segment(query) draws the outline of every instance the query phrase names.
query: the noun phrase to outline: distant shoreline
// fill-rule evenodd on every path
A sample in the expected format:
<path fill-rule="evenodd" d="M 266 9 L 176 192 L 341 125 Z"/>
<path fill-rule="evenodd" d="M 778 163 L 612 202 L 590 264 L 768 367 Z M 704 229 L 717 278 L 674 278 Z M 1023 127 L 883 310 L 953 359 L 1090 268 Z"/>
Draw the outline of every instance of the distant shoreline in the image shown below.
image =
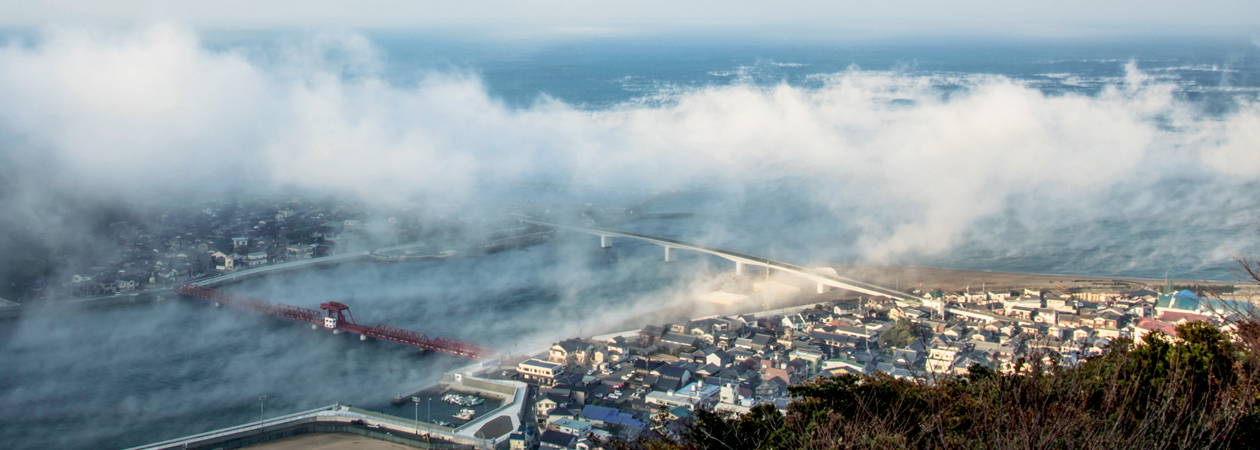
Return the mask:
<path fill-rule="evenodd" d="M 389 257 L 379 253 L 378 250 L 353 252 L 243 269 L 239 271 L 221 273 L 214 276 L 203 276 L 180 283 L 196 283 L 207 287 L 263 278 L 282 273 L 291 273 L 311 268 L 345 264 L 393 264 L 402 262 L 437 261 L 459 258 L 477 258 L 509 249 L 526 247 L 544 242 L 551 237 L 549 233 L 534 233 L 528 235 L 516 236 L 490 241 L 477 246 L 469 245 L 461 247 L 463 251 L 446 254 Z M 16 303 L 0 305 L 0 320 L 18 319 L 29 313 L 44 315 L 78 314 L 103 309 L 144 305 L 178 297 L 173 294 L 174 286 L 169 286 L 155 289 L 110 295 L 42 301 L 29 304 Z M 394 248 L 385 252 L 399 250 Z"/>
<path fill-rule="evenodd" d="M 1061 287 L 1065 289 L 1081 288 L 1103 291 L 1150 289 L 1157 290 L 1165 284 L 1165 280 L 1133 278 L 1039 274 L 889 265 L 832 265 L 839 275 L 904 291 L 919 289 L 925 292 L 936 289 L 948 291 L 1002 291 L 1014 289 L 1055 289 Z M 733 307 L 722 307 L 697 301 L 681 305 L 675 305 L 636 314 L 608 324 L 606 328 L 615 330 L 636 329 L 648 324 L 672 323 L 713 315 L 735 315 L 763 312 L 757 305 L 744 305 Z M 789 299 L 768 306 L 775 309 L 799 307 L 842 298 L 856 298 L 865 294 L 833 289 L 820 295 L 807 290 Z M 1260 296 L 1260 287 L 1240 281 L 1232 283 L 1217 281 L 1191 280 L 1173 280 L 1175 285 L 1236 286 L 1236 294 L 1244 296 Z"/>
<path fill-rule="evenodd" d="M 1155 289 L 1165 284 L 1166 280 L 1123 277 L 1112 277 L 1042 274 L 892 265 L 832 265 L 839 275 L 887 287 L 905 291 L 912 289 L 958 291 L 1003 290 L 1027 288 L 1053 289 L 1058 288 L 1113 289 L 1118 290 Z M 108 308 L 135 306 L 153 303 L 155 299 L 171 292 L 171 287 L 156 290 L 113 296 L 57 301 L 44 305 L 65 307 L 37 311 L 40 314 L 70 314 Z M 1260 287 L 1241 280 L 1230 282 L 1215 280 L 1183 280 L 1172 280 L 1177 285 L 1235 286 L 1239 292 L 1260 294 Z M 322 261 L 306 260 L 318 263 L 392 263 L 397 261 L 373 259 L 369 252 L 356 252 Z M 23 305 L 0 307 L 0 320 L 19 318 L 27 312 Z M 247 273 L 229 274 L 228 279 L 240 277 L 251 278 L 272 275 L 269 270 L 254 274 Z M 815 295 L 803 295 L 791 303 L 818 302 Z M 226 281 L 213 277 L 196 280 L 216 284 Z M 661 317 L 663 311 L 654 311 L 638 315 Z M 464 253 L 453 257 L 475 257 L 483 255 Z M 817 297 L 835 297 L 834 292 Z M 538 242 L 528 242 L 521 246 L 527 246 Z M 639 322 L 631 318 L 624 322 Z M 301 266 L 289 270 L 303 270 Z"/>
<path fill-rule="evenodd" d="M 1138 289 L 1144 287 L 1154 288 L 1165 285 L 1166 280 L 1125 277 L 1117 277 L 1022 273 L 891 265 L 867 265 L 857 266 L 831 265 L 840 275 L 890 287 L 905 289 L 918 287 L 947 290 L 964 290 L 968 288 L 977 291 L 982 289 L 1041 288 L 1085 288 L 1104 289 L 1110 286 L 1116 289 Z M 1235 286 L 1241 288 L 1251 285 L 1243 280 L 1234 281 L 1177 279 L 1172 282 L 1179 285 Z"/>

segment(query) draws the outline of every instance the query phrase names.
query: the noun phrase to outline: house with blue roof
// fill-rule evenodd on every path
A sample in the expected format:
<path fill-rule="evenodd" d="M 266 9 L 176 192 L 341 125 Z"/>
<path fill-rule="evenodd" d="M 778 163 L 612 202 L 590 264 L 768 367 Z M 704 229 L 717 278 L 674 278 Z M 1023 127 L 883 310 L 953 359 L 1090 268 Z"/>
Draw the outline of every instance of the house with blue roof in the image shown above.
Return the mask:
<path fill-rule="evenodd" d="M 579 418 L 597 425 L 610 424 L 620 425 L 626 429 L 634 429 L 634 433 L 646 429 L 646 424 L 636 419 L 630 414 L 621 411 L 617 409 L 593 405 L 587 405 L 580 413 Z"/>
<path fill-rule="evenodd" d="M 1158 297 L 1155 308 L 1157 313 L 1161 313 L 1165 310 L 1169 310 L 1177 312 L 1201 313 L 1201 302 L 1199 297 L 1194 293 L 1188 290 L 1183 290 L 1178 292 L 1162 294 Z"/>

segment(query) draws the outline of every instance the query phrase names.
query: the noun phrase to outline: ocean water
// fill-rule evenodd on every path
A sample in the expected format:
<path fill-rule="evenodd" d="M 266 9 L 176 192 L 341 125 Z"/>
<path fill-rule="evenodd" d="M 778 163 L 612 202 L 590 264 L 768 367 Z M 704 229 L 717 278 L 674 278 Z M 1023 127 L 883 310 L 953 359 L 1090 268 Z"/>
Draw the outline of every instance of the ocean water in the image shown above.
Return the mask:
<path fill-rule="evenodd" d="M 0 440 L 10 449 L 86 449 L 127 447 L 257 420 L 260 395 L 268 395 L 265 416 L 279 415 L 334 403 L 377 405 L 402 390 L 423 385 L 465 361 L 440 355 L 419 355 L 404 346 L 364 342 L 250 314 L 207 307 L 192 301 L 174 301 L 148 306 L 0 323 Z M 1260 52 L 1251 41 L 1224 39 L 1145 39 L 1067 42 L 958 40 L 898 40 L 849 43 L 655 40 L 559 42 L 469 42 L 431 36 L 381 33 L 367 36 L 381 54 L 381 76 L 400 87 L 415 83 L 432 71 L 468 73 L 480 79 L 489 95 L 511 108 L 523 109 L 549 98 L 588 112 L 669 106 L 693 91 L 725 86 L 824 88 L 830 75 L 856 70 L 894 74 L 928 81 L 944 97 L 967 90 L 975 76 L 1001 76 L 1049 95 L 1095 95 L 1126 82 L 1128 64 L 1175 88 L 1173 95 L 1206 116 L 1225 116 L 1256 99 L 1260 89 Z M 383 265 L 345 265 L 243 282 L 230 290 L 308 308 L 333 299 L 350 305 L 358 323 L 380 323 L 507 349 L 530 349 L 562 336 L 614 330 L 591 330 L 640 311 L 670 305 L 700 277 L 731 267 L 722 260 L 683 254 L 678 262 L 663 264 L 659 247 L 619 240 L 611 250 L 600 250 L 592 237 L 562 235 L 548 243 L 479 258 Z M 989 270 L 1110 276 L 1230 279 L 1230 253 L 1256 248 L 1259 198 L 1256 180 L 1222 177 L 1202 168 L 1138 173 L 1100 194 L 1058 205 L 1014 194 L 1001 199 L 1003 210 L 962 228 L 945 251 L 895 254 L 880 262 Z M 677 186 L 636 186 L 617 192 L 601 189 L 515 189 L 517 197 L 558 205 L 591 204 L 625 208 L 651 197 L 664 188 L 680 189 L 647 212 L 687 212 L 695 217 L 623 223 L 620 228 L 697 241 L 802 264 L 870 262 L 863 240 L 871 231 L 870 217 L 908 217 L 915 207 L 864 200 L 862 193 L 843 195 L 825 208 L 818 201 L 816 179 L 786 177 L 738 185 L 701 183 Z M 257 46 L 264 55 L 273 36 L 209 36 L 209 47 Z"/>
<path fill-rule="evenodd" d="M 460 70 L 480 78 L 491 95 L 514 108 L 526 108 L 548 98 L 592 112 L 639 107 L 667 107 L 698 91 L 729 86 L 828 88 L 838 73 L 879 73 L 925 82 L 944 98 L 973 89 L 978 77 L 998 77 L 1035 90 L 1049 98 L 1069 96 L 1095 97 L 1132 86 L 1131 70 L 1139 74 L 1140 82 L 1167 85 L 1174 100 L 1208 123 L 1254 106 L 1260 97 L 1260 47 L 1246 38 L 1148 38 L 1061 41 L 956 39 L 899 39 L 841 43 L 728 40 L 667 40 L 593 41 L 480 46 L 407 35 L 373 35 L 386 63 L 383 72 L 393 83 L 405 86 L 433 71 Z M 944 251 L 908 252 L 879 258 L 877 262 L 990 270 L 1133 277 L 1235 280 L 1232 254 L 1244 254 L 1260 243 L 1260 179 L 1230 176 L 1182 159 L 1181 150 L 1169 150 L 1165 161 L 1157 152 L 1098 191 L 1064 198 L 1047 191 L 993 192 L 1005 207 L 964 225 Z M 750 180 L 736 185 L 702 182 L 678 186 L 683 192 L 654 206 L 652 212 L 693 212 L 698 220 L 632 223 L 624 226 L 805 263 L 870 262 L 860 243 L 870 229 L 859 224 L 868 216 L 880 223 L 913 220 L 920 205 L 868 199 L 864 188 L 814 176 Z M 1176 118 L 1159 117 L 1168 130 L 1177 130 Z M 819 198 L 819 190 L 840 189 L 834 198 Z M 630 200 L 604 200 L 624 207 Z M 981 170 L 986 162 L 977 159 L 973 166 Z"/>
<path fill-rule="evenodd" d="M 911 39 L 837 43 L 823 42 L 789 42 L 665 40 L 595 41 L 501 45 L 463 44 L 410 35 L 372 35 L 385 60 L 384 76 L 402 86 L 431 70 L 465 70 L 480 76 L 491 94 L 514 106 L 526 107 L 543 95 L 594 110 L 625 104 L 668 101 L 672 94 L 709 87 L 748 83 L 765 86 L 786 83 L 794 86 L 819 87 L 824 76 L 849 70 L 892 71 L 908 75 L 933 77 L 939 86 L 961 88 L 967 75 L 1000 75 L 1025 82 L 1049 94 L 1072 93 L 1092 94 L 1125 78 L 1125 65 L 1131 62 L 1154 77 L 1173 81 L 1181 87 L 1178 95 L 1220 111 L 1229 108 L 1237 96 L 1254 99 L 1260 89 L 1260 62 L 1254 42 L 1240 38 L 1135 38 L 1104 41 L 1046 42 L 1031 40 L 942 39 L 936 40 Z"/>

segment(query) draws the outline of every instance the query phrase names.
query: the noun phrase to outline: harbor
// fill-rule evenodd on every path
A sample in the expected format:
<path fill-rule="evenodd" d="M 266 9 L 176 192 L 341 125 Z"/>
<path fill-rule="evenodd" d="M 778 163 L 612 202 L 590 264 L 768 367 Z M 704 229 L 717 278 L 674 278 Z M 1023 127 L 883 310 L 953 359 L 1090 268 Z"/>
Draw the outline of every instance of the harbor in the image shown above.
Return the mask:
<path fill-rule="evenodd" d="M 438 385 L 407 395 L 397 395 L 387 404 L 371 406 L 369 409 L 394 416 L 408 418 L 435 425 L 456 428 L 466 424 L 504 405 L 507 397 L 483 392 L 453 389 L 447 385 Z"/>

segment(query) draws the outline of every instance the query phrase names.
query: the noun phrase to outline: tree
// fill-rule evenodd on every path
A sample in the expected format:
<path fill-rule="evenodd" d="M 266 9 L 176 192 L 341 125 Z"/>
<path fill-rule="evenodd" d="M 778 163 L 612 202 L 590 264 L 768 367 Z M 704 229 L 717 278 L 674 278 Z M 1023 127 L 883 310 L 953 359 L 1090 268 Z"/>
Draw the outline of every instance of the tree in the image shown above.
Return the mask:
<path fill-rule="evenodd" d="M 893 327 L 880 334 L 879 341 L 882 346 L 906 347 L 918 339 L 918 334 L 914 324 L 906 319 L 903 318 L 898 320 Z"/>

